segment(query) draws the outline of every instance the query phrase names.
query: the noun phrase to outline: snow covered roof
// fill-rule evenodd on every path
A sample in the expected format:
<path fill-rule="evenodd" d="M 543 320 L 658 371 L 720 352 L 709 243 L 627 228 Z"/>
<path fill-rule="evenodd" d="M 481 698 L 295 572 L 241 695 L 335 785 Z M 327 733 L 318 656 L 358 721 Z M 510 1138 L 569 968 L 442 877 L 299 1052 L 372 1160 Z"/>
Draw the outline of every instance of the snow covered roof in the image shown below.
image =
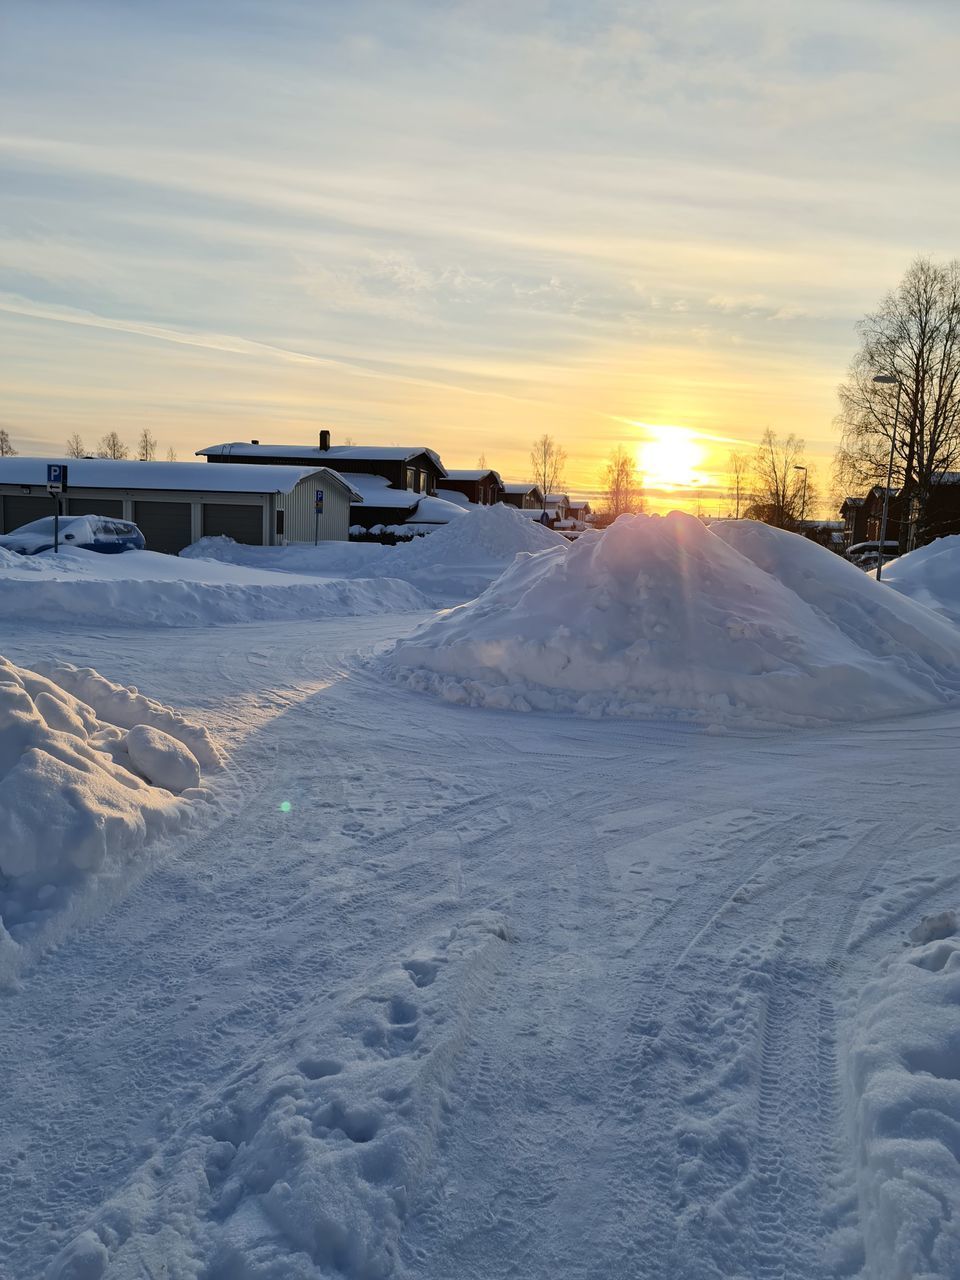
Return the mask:
<path fill-rule="evenodd" d="M 291 492 L 300 481 L 311 476 L 322 477 L 324 484 L 333 482 L 353 492 L 353 485 L 342 474 L 325 467 L 309 467 L 250 465 L 241 467 L 211 466 L 202 463 L 96 459 L 58 459 L 15 456 L 0 458 L 0 484 L 46 486 L 46 466 L 53 461 L 67 462 L 69 488 L 80 488 L 257 493 Z"/>
<path fill-rule="evenodd" d="M 863 505 L 866 499 L 864 497 L 846 496 L 842 505 L 845 506 L 858 507 Z"/>
<path fill-rule="evenodd" d="M 385 477 L 369 474 L 351 474 L 351 484 L 359 495 L 359 501 L 372 506 L 412 510 L 416 505 L 420 495 L 410 490 L 401 490 L 390 487 L 389 481 Z"/>
<path fill-rule="evenodd" d="M 446 489 L 442 487 L 438 487 L 437 496 L 456 505 L 467 508 L 472 508 L 476 505 L 471 503 L 468 497 L 459 491 Z"/>
<path fill-rule="evenodd" d="M 551 493 L 546 495 L 546 500 L 549 505 L 554 506 L 569 505 L 569 499 L 567 495 L 561 492 Z"/>
<path fill-rule="evenodd" d="M 449 468 L 446 472 L 447 477 L 453 479 L 469 481 L 478 481 L 490 476 L 494 477 L 498 483 L 502 483 L 499 473 L 492 469 L 458 469 L 450 470 Z"/>
<path fill-rule="evenodd" d="M 504 482 L 504 488 L 505 492 L 513 494 L 526 494 L 535 491 L 539 492 L 539 488 L 535 482 Z"/>
<path fill-rule="evenodd" d="M 303 460 L 316 458 L 319 464 L 337 459 L 350 460 L 371 460 L 407 461 L 425 453 L 443 475 L 447 474 L 436 452 L 426 446 L 335 446 L 322 450 L 316 445 L 256 444 L 248 442 L 234 442 L 206 447 L 196 452 L 198 456 L 281 457 Z"/>

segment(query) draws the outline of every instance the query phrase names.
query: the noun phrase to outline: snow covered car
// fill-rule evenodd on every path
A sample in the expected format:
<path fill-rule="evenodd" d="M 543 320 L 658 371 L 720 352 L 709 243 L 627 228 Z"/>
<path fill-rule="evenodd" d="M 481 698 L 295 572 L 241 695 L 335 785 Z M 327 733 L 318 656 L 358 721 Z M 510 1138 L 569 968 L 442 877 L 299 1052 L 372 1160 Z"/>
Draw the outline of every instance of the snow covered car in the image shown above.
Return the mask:
<path fill-rule="evenodd" d="M 862 569 L 869 571 L 876 568 L 880 547 L 879 541 L 869 541 L 851 545 L 846 552 L 846 558 Z M 884 545 L 884 564 L 898 557 L 899 553 L 899 544 L 895 541 L 887 540 Z"/>
<path fill-rule="evenodd" d="M 132 522 L 96 515 L 60 516 L 59 525 L 59 540 L 64 546 L 106 553 L 117 553 L 133 549 L 145 549 L 145 539 L 139 528 Z M 26 555 L 33 555 L 54 548 L 54 517 L 50 516 L 31 522 L 8 534 L 0 536 L 0 548 Z"/>

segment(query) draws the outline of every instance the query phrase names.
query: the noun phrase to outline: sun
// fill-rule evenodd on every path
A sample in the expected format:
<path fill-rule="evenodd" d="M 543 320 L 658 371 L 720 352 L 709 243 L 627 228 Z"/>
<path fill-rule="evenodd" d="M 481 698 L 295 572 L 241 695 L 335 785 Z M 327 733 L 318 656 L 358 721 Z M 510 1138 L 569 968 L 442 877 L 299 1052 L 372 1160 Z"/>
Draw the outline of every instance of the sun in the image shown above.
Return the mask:
<path fill-rule="evenodd" d="M 692 431 L 684 427 L 644 425 L 643 429 L 647 437 L 637 445 L 637 464 L 647 486 L 660 489 L 683 488 L 703 484 L 705 477 L 698 469 L 704 460 L 705 452 Z"/>

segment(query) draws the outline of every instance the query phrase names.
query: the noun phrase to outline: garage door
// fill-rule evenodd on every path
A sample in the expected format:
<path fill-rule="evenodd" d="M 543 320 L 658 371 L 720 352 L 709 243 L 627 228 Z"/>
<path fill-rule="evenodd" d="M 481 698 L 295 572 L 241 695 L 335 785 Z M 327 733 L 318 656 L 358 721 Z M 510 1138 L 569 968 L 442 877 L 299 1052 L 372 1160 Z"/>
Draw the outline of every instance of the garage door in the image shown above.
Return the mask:
<path fill-rule="evenodd" d="M 134 520 L 143 533 L 148 550 L 175 554 L 191 543 L 191 507 L 189 503 L 155 501 L 136 501 L 134 505 Z"/>
<path fill-rule="evenodd" d="M 203 521 L 202 526 L 204 536 L 212 536 L 225 535 L 240 543 L 255 545 L 263 545 L 263 509 L 261 505 L 208 503 L 203 505 Z"/>
<path fill-rule="evenodd" d="M 72 497 L 68 497 L 68 514 L 73 515 L 99 515 L 121 519 L 123 518 L 123 501 L 114 499 Z"/>
<path fill-rule="evenodd" d="M 53 498 L 48 496 L 35 496 L 5 495 L 2 500 L 3 510 L 3 532 L 11 532 L 25 524 L 40 518 L 53 516 L 55 512 Z"/>

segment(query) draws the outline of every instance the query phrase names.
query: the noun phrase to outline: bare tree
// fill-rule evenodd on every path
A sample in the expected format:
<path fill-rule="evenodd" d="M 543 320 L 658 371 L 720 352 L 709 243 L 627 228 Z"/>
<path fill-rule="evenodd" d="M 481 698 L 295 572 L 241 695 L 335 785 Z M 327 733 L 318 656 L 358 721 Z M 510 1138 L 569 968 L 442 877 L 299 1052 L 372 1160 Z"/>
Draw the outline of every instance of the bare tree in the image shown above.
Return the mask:
<path fill-rule="evenodd" d="M 98 457 L 115 460 L 120 460 L 128 457 L 128 448 L 120 439 L 116 431 L 110 431 L 102 437 L 98 445 Z"/>
<path fill-rule="evenodd" d="M 835 461 L 835 476 L 849 491 L 885 483 L 892 441 L 894 445 L 893 483 L 902 490 L 902 509 L 913 514 L 901 523 L 901 549 L 911 544 L 918 527 L 922 527 L 932 490 L 945 474 L 960 467 L 960 263 L 956 259 L 942 266 L 922 257 L 914 260 L 897 289 L 886 295 L 877 311 L 866 316 L 858 326 L 862 344 L 852 363 L 848 379 L 839 387 L 841 440 Z M 873 380 L 878 374 L 894 378 L 895 383 L 879 384 Z M 895 425 L 898 388 L 899 382 L 900 416 Z"/>
<path fill-rule="evenodd" d="M 487 470 L 487 465 L 485 452 L 481 452 L 477 464 L 478 469 L 483 470 Z"/>
<path fill-rule="evenodd" d="M 610 455 L 605 466 L 603 475 L 604 489 L 604 503 L 607 515 L 613 520 L 623 514 L 643 511 L 642 483 L 637 471 L 635 458 L 624 446 L 618 445 Z"/>
<path fill-rule="evenodd" d="M 563 472 L 566 462 L 566 451 L 548 435 L 545 434 L 536 440 L 531 449 L 530 458 L 533 480 L 539 487 L 543 495 L 543 508 L 546 509 L 548 495 L 557 492 L 561 486 Z"/>
<path fill-rule="evenodd" d="M 78 459 L 85 457 L 85 448 L 82 440 L 78 433 L 74 433 L 67 441 L 66 448 L 66 456 Z"/>
<path fill-rule="evenodd" d="M 809 511 L 815 500 L 815 495 L 804 466 L 804 441 L 791 434 L 781 439 L 768 427 L 757 449 L 754 465 L 754 490 L 751 504 L 744 513 L 745 517 L 759 520 L 779 528 L 790 529 L 796 527 L 802 517 L 802 505 Z"/>
<path fill-rule="evenodd" d="M 144 427 L 140 434 L 137 447 L 138 459 L 142 461 L 151 461 L 155 459 L 156 455 L 157 441 L 148 428 Z"/>
<path fill-rule="evenodd" d="M 731 451 L 728 455 L 728 473 L 730 480 L 730 496 L 734 503 L 736 519 L 740 519 L 742 507 L 745 503 L 751 467 L 751 459 L 747 453 L 740 451 Z"/>
<path fill-rule="evenodd" d="M 13 456 L 17 455 L 18 451 L 13 445 L 11 441 L 7 430 L 0 427 L 0 457 Z"/>
<path fill-rule="evenodd" d="M 171 446 L 167 449 L 166 460 L 169 461 L 177 461 L 177 455 L 175 449 Z"/>

